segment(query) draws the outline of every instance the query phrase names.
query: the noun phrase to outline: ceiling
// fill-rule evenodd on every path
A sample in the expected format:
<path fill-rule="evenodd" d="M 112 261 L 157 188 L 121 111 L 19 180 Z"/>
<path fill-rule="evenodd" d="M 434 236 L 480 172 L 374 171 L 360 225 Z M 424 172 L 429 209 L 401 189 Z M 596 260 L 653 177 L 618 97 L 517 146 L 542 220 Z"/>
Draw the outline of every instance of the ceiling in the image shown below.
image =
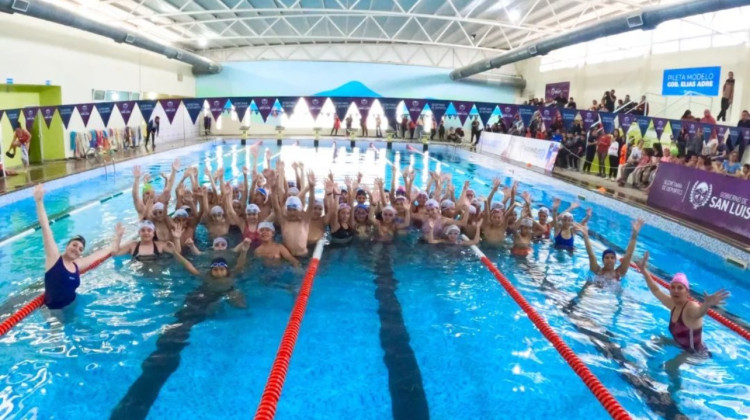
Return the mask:
<path fill-rule="evenodd" d="M 559 34 L 603 18 L 636 10 L 648 5 L 663 3 L 662 0 L 348 0 L 48 0 L 89 17 L 128 29 L 172 45 L 197 52 L 241 47 L 312 44 L 405 44 L 438 46 L 500 52 L 519 47 L 541 38 Z"/>

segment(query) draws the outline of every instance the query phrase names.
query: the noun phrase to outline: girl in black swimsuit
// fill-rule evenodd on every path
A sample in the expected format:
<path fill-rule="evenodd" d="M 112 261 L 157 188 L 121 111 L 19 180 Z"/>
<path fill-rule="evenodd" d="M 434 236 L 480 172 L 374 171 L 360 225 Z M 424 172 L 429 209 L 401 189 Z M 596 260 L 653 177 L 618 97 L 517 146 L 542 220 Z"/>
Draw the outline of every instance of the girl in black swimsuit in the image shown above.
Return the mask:
<path fill-rule="evenodd" d="M 116 228 L 116 234 L 115 243 L 113 246 L 113 256 L 130 254 L 134 260 L 145 262 L 155 261 L 164 255 L 164 250 L 165 242 L 159 241 L 155 239 L 155 225 L 146 219 L 139 224 L 139 240 L 129 242 L 123 245 L 120 244 L 125 229 L 119 222 Z M 180 238 L 182 234 L 182 226 L 176 225 L 172 233 L 174 238 Z"/>

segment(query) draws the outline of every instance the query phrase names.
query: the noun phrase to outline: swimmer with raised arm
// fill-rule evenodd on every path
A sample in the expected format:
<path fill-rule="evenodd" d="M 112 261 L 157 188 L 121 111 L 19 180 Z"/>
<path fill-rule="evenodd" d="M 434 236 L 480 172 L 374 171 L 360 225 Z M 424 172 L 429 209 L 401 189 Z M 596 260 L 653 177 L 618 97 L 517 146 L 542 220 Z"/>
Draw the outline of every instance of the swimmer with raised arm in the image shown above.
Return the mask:
<path fill-rule="evenodd" d="M 381 213 L 382 220 L 378 220 L 376 217 L 375 205 L 373 202 L 372 196 L 370 195 L 371 204 L 368 217 L 371 225 L 373 226 L 374 240 L 381 242 L 388 242 L 392 241 L 394 237 L 400 229 L 405 229 L 409 227 L 411 222 L 409 213 L 407 208 L 406 218 L 399 223 L 395 222 L 396 211 L 392 206 L 388 205 L 384 207 Z M 375 180 L 375 184 L 382 187 L 383 181 L 379 178 Z"/>
<path fill-rule="evenodd" d="M 78 234 L 69 240 L 62 255 L 58 249 L 50 225 L 43 201 L 44 197 L 44 187 L 40 184 L 34 187 L 33 196 L 35 201 L 37 215 L 42 233 L 45 256 L 45 275 L 44 282 L 45 288 L 44 303 L 50 309 L 61 309 L 73 303 L 76 297 L 76 290 L 80 285 L 80 272 L 86 270 L 99 260 L 111 254 L 112 249 L 108 248 L 96 251 L 85 257 L 82 257 L 86 243 L 85 239 Z"/>
<path fill-rule="evenodd" d="M 515 256 L 525 257 L 532 253 L 531 243 L 533 238 L 532 235 L 532 231 L 534 223 L 533 219 L 529 217 L 524 217 L 517 222 L 516 231 L 513 237 L 513 245 L 511 249 L 511 254 Z"/>
<path fill-rule="evenodd" d="M 582 233 L 589 258 L 590 271 L 594 274 L 594 282 L 609 281 L 620 281 L 628 271 L 637 240 L 638 235 L 644 223 L 643 219 L 638 219 L 632 223 L 632 230 L 630 239 L 625 254 L 616 269 L 617 255 L 612 249 L 606 249 L 602 254 L 602 266 L 599 265 L 590 240 L 589 235 L 588 227 L 584 225 L 577 225 L 576 229 Z"/>
<path fill-rule="evenodd" d="M 287 249 L 296 257 L 303 257 L 308 255 L 307 243 L 310 221 L 310 213 L 306 212 L 299 197 L 293 195 L 286 198 L 284 209 L 277 200 L 272 200 L 276 222 L 281 226 L 282 232 L 282 240 Z M 284 197 L 283 192 L 279 180 L 273 176 L 269 176 L 268 181 L 274 192 L 279 197 Z M 277 161 L 277 169 L 280 174 L 284 172 L 284 163 L 281 161 Z M 314 186 L 314 174 L 307 174 L 312 180 Z M 311 197 L 314 202 L 314 192 Z"/>
<path fill-rule="evenodd" d="M 478 244 L 480 241 L 480 230 L 482 223 L 481 218 L 478 223 L 478 227 L 472 239 L 468 241 L 464 241 L 462 237 L 460 228 L 456 225 L 449 225 L 445 227 L 443 234 L 444 239 L 434 239 L 434 224 L 436 223 L 434 219 L 427 219 L 425 223 L 431 229 L 427 229 L 425 239 L 429 244 L 443 243 L 457 245 L 470 246 Z"/>
<path fill-rule="evenodd" d="M 284 259 L 295 267 L 299 267 L 300 263 L 290 252 L 284 245 L 274 242 L 275 227 L 271 222 L 261 222 L 258 227 L 260 232 L 260 236 L 261 244 L 255 249 L 254 254 L 255 256 L 263 259 L 264 261 L 274 263 L 279 263 L 281 259 Z"/>

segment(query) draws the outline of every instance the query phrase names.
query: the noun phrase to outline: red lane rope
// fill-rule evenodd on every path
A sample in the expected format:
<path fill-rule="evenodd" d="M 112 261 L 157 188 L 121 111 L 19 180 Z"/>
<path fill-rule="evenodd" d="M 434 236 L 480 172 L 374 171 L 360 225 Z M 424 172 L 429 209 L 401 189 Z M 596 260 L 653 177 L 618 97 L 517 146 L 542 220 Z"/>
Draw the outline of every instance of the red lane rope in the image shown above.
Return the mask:
<path fill-rule="evenodd" d="M 44 305 L 45 294 L 43 293 L 36 297 L 0 324 L 0 338 L 12 329 L 16 325 L 34 311 Z M 97 267 L 111 256 L 111 253 L 89 265 L 86 270 L 80 270 L 81 275 Z"/>
<path fill-rule="evenodd" d="M 707 313 L 717 321 L 747 340 L 750 341 L 750 332 L 712 309 L 709 309 Z M 667 289 L 670 287 L 668 282 L 658 276 L 651 274 L 651 278 L 658 284 Z M 631 262 L 630 266 L 640 273 L 640 271 L 636 264 Z M 689 295 L 689 300 L 700 303 L 699 301 L 690 296 Z"/>
<path fill-rule="evenodd" d="M 274 361 L 264 390 L 254 418 L 256 420 L 271 420 L 275 417 L 277 405 L 280 397 L 296 342 L 311 290 L 319 262 L 319 258 L 313 258 L 310 262 L 300 290 L 295 302 Z"/>
<path fill-rule="evenodd" d="M 632 419 L 629 414 L 572 350 L 550 326 L 542 316 L 538 314 L 522 295 L 486 256 L 481 255 L 480 259 L 510 295 L 529 317 L 534 324 L 550 342 L 599 401 L 612 418 L 618 420 Z"/>

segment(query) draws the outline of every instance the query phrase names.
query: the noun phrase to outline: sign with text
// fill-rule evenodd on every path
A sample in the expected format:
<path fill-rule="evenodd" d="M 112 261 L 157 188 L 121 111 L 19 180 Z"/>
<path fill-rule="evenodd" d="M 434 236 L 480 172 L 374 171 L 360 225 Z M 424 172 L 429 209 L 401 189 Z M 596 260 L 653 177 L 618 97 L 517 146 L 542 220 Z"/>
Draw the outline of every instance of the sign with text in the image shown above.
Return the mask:
<path fill-rule="evenodd" d="M 660 163 L 648 196 L 648 204 L 683 216 L 703 226 L 721 230 L 750 241 L 750 181 L 712 172 L 708 172 L 671 163 Z"/>
<path fill-rule="evenodd" d="M 667 96 L 716 96 L 719 92 L 721 67 L 699 67 L 699 68 L 665 69 L 663 75 L 662 95 Z"/>
<path fill-rule="evenodd" d="M 552 83 L 546 84 L 545 89 L 545 102 L 549 103 L 559 97 L 563 98 L 567 103 L 569 97 L 570 87 L 570 82 L 561 82 L 557 83 Z"/>
<path fill-rule="evenodd" d="M 515 136 L 499 133 L 495 133 L 483 131 L 480 140 L 480 151 L 483 153 L 491 153 L 516 162 L 548 171 L 552 171 L 559 149 L 559 143 L 551 141 Z"/>

